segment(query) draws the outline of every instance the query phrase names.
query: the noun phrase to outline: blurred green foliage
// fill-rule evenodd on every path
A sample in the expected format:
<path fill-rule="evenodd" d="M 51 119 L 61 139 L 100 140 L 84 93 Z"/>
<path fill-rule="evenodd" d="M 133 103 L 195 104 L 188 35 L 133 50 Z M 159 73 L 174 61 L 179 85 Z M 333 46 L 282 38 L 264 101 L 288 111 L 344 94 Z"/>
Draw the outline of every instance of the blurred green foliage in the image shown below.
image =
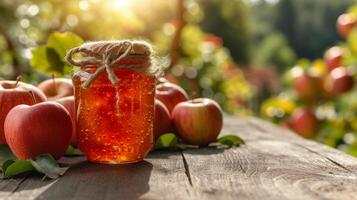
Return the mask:
<path fill-rule="evenodd" d="M 332 73 L 327 71 L 327 64 L 323 59 L 318 59 L 314 61 L 310 61 L 306 59 L 299 60 L 296 65 L 286 72 L 283 77 L 284 88 L 279 95 L 272 97 L 264 102 L 261 107 L 261 116 L 271 121 L 288 127 L 291 122 L 291 117 L 294 113 L 294 111 L 302 108 L 306 108 L 313 110 L 319 121 L 319 129 L 315 139 L 328 145 L 345 151 L 357 157 L 357 92 L 356 88 L 357 78 L 357 53 L 356 49 L 357 41 L 357 25 L 353 29 L 348 35 L 345 42 L 340 42 L 339 46 L 344 49 L 342 58 L 341 65 L 347 69 L 353 77 L 354 81 L 354 87 L 350 91 L 339 94 L 329 93 L 327 85 L 329 77 Z M 298 94 L 294 89 L 294 84 L 299 74 L 304 71 L 307 72 L 323 80 L 324 86 L 323 91 L 313 91 L 320 95 L 318 100 L 313 102 L 301 99 Z M 357 15 L 357 4 L 346 11 L 351 14 Z"/>
<path fill-rule="evenodd" d="M 337 34 L 335 27 L 337 16 L 342 13 L 354 0 L 340 0 L 336 1 L 322 0 L 281 0 L 274 3 L 263 0 L 184 0 L 185 13 L 184 17 L 186 24 L 183 28 L 178 49 L 179 60 L 167 73 L 166 78 L 181 85 L 187 90 L 191 97 L 200 96 L 212 98 L 219 102 L 226 112 L 237 114 L 251 114 L 249 107 L 259 107 L 261 116 L 283 125 L 296 109 L 306 105 L 296 94 L 292 87 L 294 80 L 293 72 L 300 69 L 307 70 L 311 69 L 326 76 L 325 65 L 322 60 L 311 61 L 297 58 L 305 57 L 311 59 L 321 57 L 327 47 L 338 44 L 348 50 L 342 64 L 349 66 L 357 66 L 357 31 L 353 30 L 345 41 Z M 167 61 L 171 52 L 171 45 L 179 24 L 177 17 L 177 1 L 159 0 L 1 0 L 0 4 L 0 79 L 12 79 L 21 74 L 25 81 L 35 84 L 53 74 L 70 77 L 72 68 L 64 62 L 63 58 L 67 50 L 89 40 L 132 39 L 142 39 L 152 43 L 158 55 Z M 318 140 L 332 146 L 337 147 L 357 156 L 357 142 L 356 138 L 357 120 L 357 90 L 321 102 L 313 107 L 321 122 L 321 127 Z M 282 92 L 266 100 L 260 107 L 260 102 L 273 93 L 269 88 L 273 81 L 282 83 Z M 250 84 L 247 80 L 250 70 L 254 81 L 260 82 L 260 86 Z M 357 6 L 351 8 L 350 12 L 357 12 Z M 275 80 L 260 81 L 267 78 Z M 272 67 L 267 70 L 261 67 Z M 262 70 L 257 74 L 256 69 Z"/>
<path fill-rule="evenodd" d="M 18 55 L 15 60 L 8 59 L 2 66 L 0 74 L 2 78 L 13 79 L 21 73 L 25 81 L 36 83 L 48 77 L 52 74 L 69 77 L 71 73 L 71 67 L 63 61 L 65 51 L 88 40 L 133 39 L 142 39 L 151 42 L 159 56 L 167 59 L 171 51 L 171 44 L 178 26 L 177 16 L 177 1 L 157 0 L 152 1 L 138 0 L 108 0 L 104 1 L 92 0 L 16 0 L 17 6 L 13 6 L 14 2 L 8 0 L 0 1 L 0 19 L 8 19 L 6 23 L 1 23 L 2 30 L 0 34 L 4 39 L 4 49 Z M 245 79 L 243 73 L 235 63 L 231 56 L 231 52 L 223 45 L 222 38 L 202 30 L 200 23 L 206 21 L 206 17 L 210 16 L 204 9 L 204 5 L 209 3 L 218 5 L 216 0 L 205 1 L 185 0 L 184 5 L 186 11 L 184 17 L 186 25 L 183 29 L 178 50 L 179 62 L 166 73 L 171 79 L 184 87 L 191 96 L 200 96 L 212 98 L 219 102 L 226 111 L 232 113 L 249 113 L 246 105 L 252 95 L 249 83 Z M 235 10 L 240 8 L 247 9 L 241 1 L 233 3 L 227 0 L 217 14 L 224 16 L 224 20 L 235 28 L 235 32 L 245 32 L 247 28 L 239 25 L 245 23 L 246 18 L 237 19 Z M 230 39 L 240 41 L 239 45 L 248 46 L 245 38 L 249 36 L 248 32 L 244 35 L 231 35 Z M 246 48 L 239 48 L 240 53 L 232 52 L 236 55 L 242 55 Z M 0 53 L 6 57 L 6 50 Z M 247 16 L 243 12 L 240 16 Z M 239 61 L 246 58 L 241 57 Z"/>
<path fill-rule="evenodd" d="M 260 47 L 256 52 L 255 61 L 255 66 L 276 66 L 277 73 L 281 74 L 287 70 L 291 66 L 294 64 L 297 58 L 295 52 L 289 45 L 284 35 L 277 33 L 273 33 L 268 36 L 261 42 Z"/>
<path fill-rule="evenodd" d="M 249 8 L 243 1 L 221 0 L 202 0 L 202 6 L 204 17 L 200 24 L 204 30 L 213 34 L 217 35 L 223 39 L 224 45 L 230 49 L 232 56 L 237 63 L 241 65 L 246 65 L 250 64 L 251 56 L 252 41 L 253 37 L 252 30 L 252 20 L 250 16 L 250 12 Z"/>
<path fill-rule="evenodd" d="M 39 71 L 44 73 L 57 75 L 62 76 L 68 74 L 70 74 L 72 70 L 72 66 L 71 66 L 63 60 L 67 51 L 77 46 L 81 45 L 84 41 L 78 36 L 72 33 L 63 33 L 55 32 L 50 35 L 46 44 L 36 48 L 32 52 L 32 57 L 30 61 L 30 64 Z"/>
<path fill-rule="evenodd" d="M 289 46 L 296 52 L 297 57 L 302 58 L 316 59 L 322 56 L 325 49 L 335 44 L 342 39 L 337 32 L 335 24 L 337 17 L 347 9 L 351 5 L 356 2 L 353 0 L 280 0 L 275 4 L 271 4 L 264 0 L 258 0 L 252 7 L 252 17 L 255 18 L 254 23 L 258 23 L 254 26 L 256 33 L 256 47 L 259 47 L 261 41 L 265 39 L 269 35 L 279 32 L 285 36 Z"/>
<path fill-rule="evenodd" d="M 311 1 L 305 0 L 294 1 L 288 0 L 281 0 L 276 3 L 268 3 L 264 0 L 251 1 L 247 0 L 184 0 L 184 6 L 186 11 L 184 17 L 186 25 L 183 29 L 178 50 L 179 62 L 166 73 L 171 80 L 180 84 L 193 96 L 201 96 L 213 98 L 229 113 L 250 113 L 248 107 L 259 103 L 272 92 L 265 89 L 266 83 L 262 81 L 262 89 L 252 87 L 243 75 L 247 72 L 243 68 L 271 66 L 276 72 L 281 74 L 293 64 L 302 52 L 311 51 L 309 45 L 315 45 L 311 50 L 315 55 L 321 55 L 324 47 L 339 38 L 333 30 L 337 13 L 346 7 L 351 0 L 332 1 L 324 0 Z M 63 61 L 64 51 L 85 41 L 92 40 L 125 39 L 142 39 L 151 42 L 159 56 L 167 58 L 171 50 L 171 44 L 178 26 L 177 16 L 177 1 L 155 0 L 149 2 L 144 0 L 33 0 L 1 0 L 0 5 L 0 75 L 1 79 L 14 79 L 21 74 L 24 80 L 35 84 L 53 74 L 70 77 L 72 68 Z M 304 45 L 300 50 L 295 44 Z"/>
<path fill-rule="evenodd" d="M 252 41 L 252 48 L 250 58 L 250 62 L 255 66 L 276 66 L 277 70 L 280 74 L 290 67 L 292 63 L 296 62 L 296 58 L 303 58 L 315 59 L 321 56 L 326 48 L 334 44 L 341 39 L 335 28 L 335 23 L 338 16 L 341 13 L 350 5 L 355 1 L 353 0 L 341 0 L 337 1 L 321 0 L 287 0 L 271 1 L 260 0 L 250 1 L 246 1 L 251 3 L 251 11 L 250 28 L 254 34 Z M 285 49 L 280 51 L 278 49 Z"/>

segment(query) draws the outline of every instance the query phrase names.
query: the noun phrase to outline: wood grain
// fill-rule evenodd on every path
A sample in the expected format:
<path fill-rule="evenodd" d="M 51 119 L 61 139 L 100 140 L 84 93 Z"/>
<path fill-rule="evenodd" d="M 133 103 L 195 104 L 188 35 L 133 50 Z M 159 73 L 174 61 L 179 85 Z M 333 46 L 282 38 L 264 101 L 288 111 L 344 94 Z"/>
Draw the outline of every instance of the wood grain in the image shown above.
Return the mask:
<path fill-rule="evenodd" d="M 152 152 L 144 162 L 128 165 L 103 165 L 88 163 L 83 157 L 65 158 L 60 161 L 71 165 L 70 170 L 60 179 L 53 181 L 41 181 L 41 177 L 32 175 L 28 177 L 0 180 L 0 199 L 113 199 L 255 199 L 357 199 L 357 159 L 329 147 L 303 139 L 287 130 L 254 118 L 241 118 L 226 116 L 223 134 L 239 134 L 247 143 L 239 148 L 207 148 L 186 150 L 182 152 L 178 151 Z"/>
<path fill-rule="evenodd" d="M 54 181 L 41 181 L 41 177 L 32 176 L 22 183 L 17 191 L 8 193 L 0 197 L 10 199 L 74 199 L 78 200 L 99 199 L 136 199 L 140 197 L 150 199 L 155 199 L 160 198 L 165 199 L 176 198 L 180 199 L 188 196 L 186 188 L 190 187 L 189 183 L 185 174 L 185 169 L 183 165 L 181 152 L 154 152 L 146 160 L 138 164 L 118 165 L 105 165 L 89 163 L 83 157 L 77 158 L 77 162 L 73 163 L 69 171 L 61 179 Z"/>
<path fill-rule="evenodd" d="M 357 163 L 356 159 L 336 150 L 321 145 L 311 141 L 307 141 L 286 130 L 253 118 L 241 120 L 227 118 L 225 133 L 237 133 L 245 139 L 246 143 L 243 147 L 226 150 L 219 152 L 221 150 L 211 149 L 203 149 L 199 151 L 190 150 L 184 152 L 184 156 L 189 164 L 189 168 L 194 190 L 195 197 L 203 199 L 217 199 L 217 197 L 224 199 L 265 199 L 357 199 Z"/>

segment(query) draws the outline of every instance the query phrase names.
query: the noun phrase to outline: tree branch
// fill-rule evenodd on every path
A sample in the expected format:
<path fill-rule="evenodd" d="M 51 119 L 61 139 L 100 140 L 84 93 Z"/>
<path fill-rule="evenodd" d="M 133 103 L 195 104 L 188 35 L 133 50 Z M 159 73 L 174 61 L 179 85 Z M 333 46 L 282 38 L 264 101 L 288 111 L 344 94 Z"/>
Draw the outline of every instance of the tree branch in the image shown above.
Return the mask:
<path fill-rule="evenodd" d="M 184 18 L 185 11 L 184 0 L 177 0 L 177 7 L 178 5 L 177 14 L 177 25 L 175 34 L 172 41 L 171 48 L 171 54 L 170 52 L 171 62 L 169 68 L 170 69 L 177 64 L 179 59 L 179 55 L 178 51 L 181 39 L 182 31 L 184 27 L 186 24 L 186 22 Z"/>

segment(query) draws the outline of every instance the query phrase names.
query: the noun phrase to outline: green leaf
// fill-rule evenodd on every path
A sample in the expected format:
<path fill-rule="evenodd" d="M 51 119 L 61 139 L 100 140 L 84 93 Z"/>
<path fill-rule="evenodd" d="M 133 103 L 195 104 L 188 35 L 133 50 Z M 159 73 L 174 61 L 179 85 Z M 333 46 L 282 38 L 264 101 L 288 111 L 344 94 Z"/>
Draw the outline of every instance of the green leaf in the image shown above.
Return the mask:
<path fill-rule="evenodd" d="M 235 146 L 240 146 L 241 144 L 245 144 L 244 140 L 239 137 L 235 135 L 224 135 L 226 136 L 221 136 L 223 137 L 218 138 L 217 142 L 230 147 Z"/>
<path fill-rule="evenodd" d="M 5 177 L 9 177 L 21 174 L 26 172 L 33 171 L 34 169 L 34 168 L 29 160 L 17 160 L 15 161 L 10 161 L 6 162 L 6 167 L 3 173 Z M 3 168 L 5 166 L 4 164 Z"/>
<path fill-rule="evenodd" d="M 0 144 L 0 166 L 1 166 L 8 160 L 16 160 L 16 158 L 13 154 L 9 147 L 5 144 Z"/>
<path fill-rule="evenodd" d="M 65 156 L 82 156 L 83 154 L 80 150 L 70 145 L 69 145 L 66 152 Z"/>
<path fill-rule="evenodd" d="M 55 73 L 56 71 L 52 69 L 51 70 L 51 65 L 47 58 L 47 48 L 46 46 L 42 46 L 32 50 L 32 56 L 30 62 L 31 66 L 32 66 L 38 70 L 45 73 Z"/>
<path fill-rule="evenodd" d="M 41 46 L 36 48 L 32 51 L 32 57 L 30 61 L 31 66 L 44 73 L 50 74 L 63 75 L 69 72 L 72 67 L 63 60 L 65 56 L 67 51 L 74 47 L 81 45 L 83 41 L 77 34 L 65 32 L 66 33 L 53 32 L 49 37 L 46 45 Z"/>
<path fill-rule="evenodd" d="M 51 34 L 48 39 L 47 46 L 53 48 L 59 56 L 60 58 L 64 58 L 66 54 L 67 51 L 75 47 L 80 45 L 84 42 L 82 38 L 77 35 L 73 33 L 67 32 L 62 33 L 58 32 L 55 32 Z"/>
<path fill-rule="evenodd" d="M 63 73 L 63 69 L 65 64 L 62 60 L 59 55 L 54 49 L 50 47 L 46 47 L 46 58 L 50 65 L 52 70 L 57 71 L 55 72 Z"/>
<path fill-rule="evenodd" d="M 30 160 L 30 163 L 31 161 L 33 167 L 39 172 L 45 174 L 45 176 L 46 176 L 52 179 L 55 179 L 64 174 L 68 168 L 69 167 L 62 168 L 58 165 L 57 161 L 49 154 L 45 154 L 37 156 L 35 160 Z"/>
<path fill-rule="evenodd" d="M 73 146 L 69 145 L 66 151 L 65 155 L 73 155 L 75 152 L 75 148 Z"/>
<path fill-rule="evenodd" d="M 69 146 L 67 149 L 65 156 L 73 157 L 76 156 L 83 156 L 83 152 L 82 154 L 81 150 L 78 149 L 73 147 L 74 146 Z"/>
<path fill-rule="evenodd" d="M 5 172 L 8 167 L 13 163 L 16 161 L 13 160 L 8 160 L 4 162 L 1 167 L 2 172 Z"/>
<path fill-rule="evenodd" d="M 176 148 L 178 144 L 178 141 L 176 135 L 172 133 L 168 133 L 161 135 L 157 140 L 154 146 L 154 148 L 155 150 L 159 149 Z"/>

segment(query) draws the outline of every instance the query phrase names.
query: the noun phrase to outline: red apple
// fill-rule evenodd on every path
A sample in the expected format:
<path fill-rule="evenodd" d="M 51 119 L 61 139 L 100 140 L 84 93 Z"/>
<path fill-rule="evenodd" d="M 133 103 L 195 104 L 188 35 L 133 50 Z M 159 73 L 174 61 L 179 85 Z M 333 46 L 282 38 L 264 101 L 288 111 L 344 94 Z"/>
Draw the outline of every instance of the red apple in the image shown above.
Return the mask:
<path fill-rule="evenodd" d="M 223 44 L 223 40 L 222 38 L 212 34 L 208 34 L 204 39 L 205 41 L 210 42 L 216 45 L 217 46 L 222 46 Z"/>
<path fill-rule="evenodd" d="M 171 132 L 173 131 L 169 112 L 165 105 L 160 101 L 156 99 L 155 100 L 155 110 L 154 129 L 154 134 L 155 138 L 158 138 L 160 135 Z"/>
<path fill-rule="evenodd" d="M 26 105 L 18 105 L 9 112 L 5 120 L 4 126 L 5 136 L 7 143 L 14 154 L 19 159 L 31 159 L 41 154 L 50 153 L 55 159 L 59 159 L 65 152 L 70 142 L 72 130 L 72 123 L 71 118 L 68 112 L 61 104 L 54 102 L 43 102 L 38 104 L 30 106 Z"/>
<path fill-rule="evenodd" d="M 297 109 L 292 115 L 289 122 L 290 128 L 300 135 L 306 138 L 312 138 L 318 133 L 319 123 L 319 122 L 315 115 L 311 110 L 307 109 Z"/>
<path fill-rule="evenodd" d="M 20 104 L 24 104 L 31 105 L 45 101 L 46 101 L 46 96 L 39 89 L 32 85 L 21 82 L 11 81 L 0 81 L 0 144 L 5 144 L 6 142 L 4 132 L 4 122 L 7 115 L 10 110 L 14 107 Z M 31 91 L 33 92 L 34 98 L 30 92 Z"/>
<path fill-rule="evenodd" d="M 353 77 L 348 71 L 345 67 L 338 67 L 331 71 L 326 81 L 326 89 L 333 94 L 341 94 L 349 91 L 353 88 L 354 84 L 354 79 Z"/>
<path fill-rule="evenodd" d="M 76 126 L 76 122 L 75 105 L 74 96 L 68 96 L 70 97 L 65 97 L 61 98 L 56 101 L 57 102 L 64 106 L 69 113 L 71 117 L 72 122 L 72 126 L 73 130 L 72 131 L 72 135 L 70 144 L 76 146 L 77 146 L 77 141 Z"/>
<path fill-rule="evenodd" d="M 73 96 L 74 94 L 74 90 L 72 82 L 70 79 L 62 78 L 52 78 L 54 79 L 49 79 L 42 82 L 37 86 L 48 98 L 50 100 L 55 100 L 59 99 L 63 97 L 69 96 Z"/>
<path fill-rule="evenodd" d="M 170 113 L 171 113 L 174 108 L 178 103 L 183 102 L 188 100 L 188 96 L 184 89 L 177 85 L 169 82 L 165 82 L 158 85 L 157 84 L 156 91 L 156 98 L 166 105 Z"/>
<path fill-rule="evenodd" d="M 337 29 L 341 36 L 346 37 L 350 32 L 356 24 L 357 23 L 357 19 L 354 15 L 346 13 L 344 14 L 343 14 L 338 17 L 336 25 Z"/>
<path fill-rule="evenodd" d="M 172 111 L 172 119 L 178 135 L 186 142 L 190 144 L 197 145 L 207 145 L 212 142 L 216 141 L 217 137 L 222 129 L 223 121 L 222 112 L 220 106 L 214 101 L 210 99 L 204 98 L 200 98 L 188 101 L 179 103 Z"/>
<path fill-rule="evenodd" d="M 326 65 L 327 69 L 329 72 L 336 68 L 341 66 L 342 64 L 343 57 L 344 53 L 344 51 L 341 47 L 337 46 L 335 46 L 327 50 L 324 56 L 324 58 Z"/>
<path fill-rule="evenodd" d="M 312 101 L 316 100 L 320 98 L 323 92 L 323 84 L 322 77 L 314 76 L 304 73 L 296 78 L 294 84 L 294 88 L 300 98 L 307 101 Z"/>

